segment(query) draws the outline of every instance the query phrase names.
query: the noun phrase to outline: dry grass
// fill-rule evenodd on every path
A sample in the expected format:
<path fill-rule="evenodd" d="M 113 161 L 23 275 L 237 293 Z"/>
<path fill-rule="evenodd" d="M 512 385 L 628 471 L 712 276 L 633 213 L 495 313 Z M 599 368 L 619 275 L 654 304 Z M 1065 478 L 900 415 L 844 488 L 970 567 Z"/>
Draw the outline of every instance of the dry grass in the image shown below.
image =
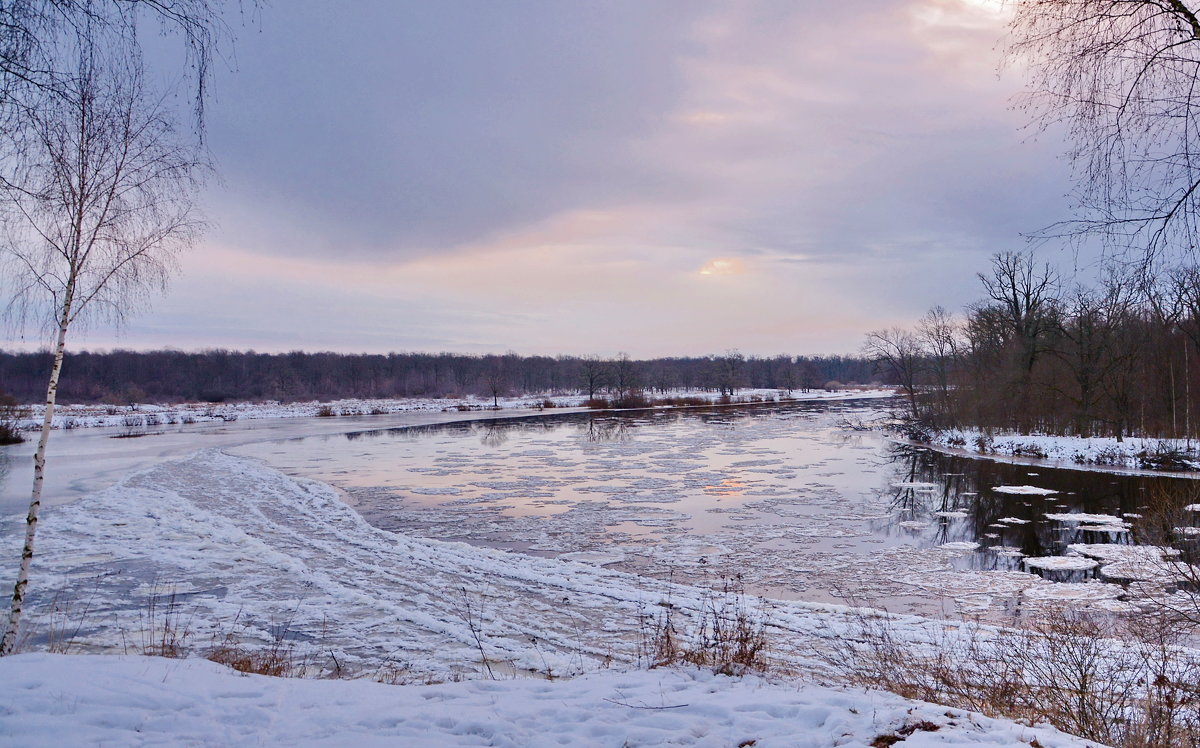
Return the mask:
<path fill-rule="evenodd" d="M 188 648 L 187 643 L 191 635 L 191 614 L 185 616 L 175 590 L 160 592 L 156 583 L 147 598 L 146 607 L 139 615 L 140 652 L 147 655 L 174 658 L 186 657 Z"/>
<path fill-rule="evenodd" d="M 251 673 L 279 677 L 304 677 L 304 668 L 298 667 L 294 655 L 294 647 L 278 639 L 268 648 L 243 646 L 235 635 L 228 635 L 222 644 L 204 654 L 205 658 L 243 673 Z"/>
<path fill-rule="evenodd" d="M 886 690 L 905 696 L 1032 724 L 1049 723 L 1067 732 L 1102 743 L 1129 748 L 1200 748 L 1200 657 L 1196 651 L 1180 646 L 1180 633 L 1161 619 L 1143 619 L 1131 622 L 1065 611 L 1045 618 L 1030 630 L 1000 629 L 966 625 L 944 628 L 942 634 L 919 644 L 898 635 L 893 619 L 885 614 L 860 613 L 852 632 L 842 635 L 839 645 L 818 655 L 856 685 Z"/>
<path fill-rule="evenodd" d="M 768 668 L 768 638 L 766 634 L 767 616 L 761 608 L 751 608 L 740 588 L 740 582 L 726 580 L 721 589 L 706 592 L 699 615 L 689 619 L 668 600 L 660 604 L 661 610 L 655 614 L 639 614 L 639 663 L 652 668 L 682 663 L 711 669 L 718 674 L 741 675 L 750 672 L 765 672 Z"/>

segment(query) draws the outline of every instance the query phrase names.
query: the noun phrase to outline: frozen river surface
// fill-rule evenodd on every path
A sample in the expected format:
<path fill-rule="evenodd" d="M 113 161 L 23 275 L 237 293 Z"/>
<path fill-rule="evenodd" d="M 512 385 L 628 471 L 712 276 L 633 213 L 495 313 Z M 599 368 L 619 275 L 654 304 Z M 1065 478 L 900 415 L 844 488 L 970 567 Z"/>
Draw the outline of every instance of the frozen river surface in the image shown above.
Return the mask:
<path fill-rule="evenodd" d="M 771 625 L 785 631 L 796 650 L 775 655 L 802 669 L 810 666 L 806 651 L 835 635 L 854 615 L 825 602 L 857 602 L 929 616 L 964 614 L 1000 621 L 1062 603 L 1111 610 L 1129 609 L 1132 585 L 1105 581 L 1104 569 L 1143 571 L 1128 533 L 1156 479 L 957 458 L 897 445 L 878 432 L 849 428 L 883 414 L 880 403 L 826 403 L 619 414 L 556 413 L 516 419 L 511 412 L 463 423 L 459 413 L 219 424 L 123 440 L 99 429 L 54 434 L 51 484 L 32 577 L 31 642 L 45 642 L 69 629 L 77 648 L 122 652 L 161 632 L 168 618 L 197 644 L 288 638 L 323 660 L 410 669 L 416 678 L 473 670 L 481 639 L 490 661 L 560 673 L 586 671 L 608 661 L 632 661 L 647 616 L 667 606 L 685 616 L 705 610 L 711 589 L 761 594 Z M 8 448 L 0 552 L 16 567 L 30 447 Z"/>
<path fill-rule="evenodd" d="M 1124 588 L 1099 581 L 1101 563 L 1029 560 L 1075 554 L 1072 544 L 1129 544 L 1127 513 L 1136 517 L 1150 485 L 1161 479 L 995 463 L 954 457 L 896 445 L 879 432 L 847 428 L 883 415 L 878 402 L 703 409 L 616 415 L 581 413 L 363 432 L 253 443 L 230 452 L 259 459 L 286 473 L 333 484 L 370 524 L 385 530 L 587 563 L 690 584 L 743 588 L 750 593 L 780 599 L 861 602 L 909 613 L 983 615 L 1000 620 L 1063 597 L 1112 609 L 1123 609 Z M 1103 519 L 1084 524 L 1062 516 L 1082 511 Z"/>

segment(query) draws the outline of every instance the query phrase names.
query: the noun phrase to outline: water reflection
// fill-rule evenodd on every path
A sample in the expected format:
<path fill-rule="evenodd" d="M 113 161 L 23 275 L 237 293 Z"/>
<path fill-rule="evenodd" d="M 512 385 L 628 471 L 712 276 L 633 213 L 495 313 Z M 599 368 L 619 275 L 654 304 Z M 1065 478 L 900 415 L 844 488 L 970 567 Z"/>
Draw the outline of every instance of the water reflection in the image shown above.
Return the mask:
<path fill-rule="evenodd" d="M 1021 558 L 1066 555 L 1071 544 L 1086 543 L 1131 544 L 1130 525 L 1145 511 L 1149 495 L 1156 490 L 1169 490 L 1179 485 L 1180 478 L 1127 475 L 1014 464 L 967 458 L 905 445 L 894 445 L 889 452 L 899 479 L 894 490 L 893 505 L 912 529 L 923 521 L 935 527 L 928 542 L 979 542 L 980 552 L 959 560 L 961 567 L 976 569 L 1021 569 Z M 1034 567 L 1029 570 L 1060 581 L 1076 581 L 1096 575 L 1094 570 L 1056 570 Z M 1074 522 L 1067 517 L 1080 514 L 1094 515 L 1104 521 Z"/>

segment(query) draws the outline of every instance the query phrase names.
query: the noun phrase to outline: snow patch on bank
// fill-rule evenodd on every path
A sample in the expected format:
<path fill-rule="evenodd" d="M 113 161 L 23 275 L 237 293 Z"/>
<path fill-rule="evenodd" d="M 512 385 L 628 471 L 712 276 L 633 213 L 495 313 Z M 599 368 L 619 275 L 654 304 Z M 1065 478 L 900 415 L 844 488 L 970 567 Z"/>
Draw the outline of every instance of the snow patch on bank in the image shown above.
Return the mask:
<path fill-rule="evenodd" d="M 752 677 L 736 679 L 700 671 L 605 672 L 567 681 L 478 681 L 427 686 L 394 686 L 362 681 L 322 681 L 243 676 L 206 661 L 134 657 L 87 657 L 29 654 L 0 659 L 0 742 L 26 746 L 99 745 L 478 746 L 524 747 L 574 745 L 808 746 L 818 748 L 872 744 L 880 735 L 907 735 L 904 746 L 1043 746 L 1047 748 L 1081 748 L 1096 744 L 1044 727 L 1034 728 L 878 692 L 775 683 Z"/>
<path fill-rule="evenodd" d="M 1112 437 L 1090 437 L 1058 436 L 1039 434 L 993 434 L 974 429 L 949 429 L 932 433 L 929 444 L 991 456 L 1042 459 L 1058 463 L 1105 466 L 1132 469 L 1187 471 L 1200 471 L 1200 454 L 1197 442 L 1179 439 L 1129 438 L 1120 441 Z"/>
<path fill-rule="evenodd" d="M 55 409 L 53 428 L 60 429 L 114 427 L 143 431 L 174 425 L 220 421 L 224 422 L 241 420 L 383 415 L 412 412 L 477 411 L 487 410 L 540 409 L 550 403 L 553 408 L 571 408 L 583 406 L 588 397 L 578 394 L 538 394 L 494 399 L 474 397 L 350 399 L 285 403 L 274 401 L 261 402 L 106 405 L 60 404 Z M 789 392 L 772 389 L 745 389 L 738 392 L 736 398 L 774 400 L 787 398 L 796 401 L 854 400 L 890 397 L 896 394 L 891 390 L 849 390 Z M 45 405 L 35 404 L 27 407 L 28 416 L 17 423 L 22 430 L 40 429 L 44 417 Z M 672 397 L 702 398 L 715 403 L 721 396 L 712 391 L 687 390 L 670 392 Z"/>

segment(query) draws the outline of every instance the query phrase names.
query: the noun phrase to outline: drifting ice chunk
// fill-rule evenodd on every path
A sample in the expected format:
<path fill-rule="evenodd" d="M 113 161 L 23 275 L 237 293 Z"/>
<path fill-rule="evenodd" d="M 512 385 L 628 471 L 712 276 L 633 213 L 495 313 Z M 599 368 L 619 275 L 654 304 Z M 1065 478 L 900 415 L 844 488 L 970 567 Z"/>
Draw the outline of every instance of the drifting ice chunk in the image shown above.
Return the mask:
<path fill-rule="evenodd" d="M 964 541 L 959 542 L 951 542 L 943 544 L 939 547 L 942 549 L 960 551 L 972 551 L 977 549 L 980 544 L 976 542 Z"/>
<path fill-rule="evenodd" d="M 1048 519 L 1068 523 L 1086 523 L 1100 525 L 1112 525 L 1117 529 L 1124 528 L 1126 524 L 1123 519 L 1113 515 L 1082 513 L 1048 513 L 1044 516 Z"/>
<path fill-rule="evenodd" d="M 604 552 L 594 551 L 583 551 L 560 554 L 557 559 L 591 564 L 601 566 L 624 561 L 626 557 L 623 553 Z"/>
<path fill-rule="evenodd" d="M 1045 570 L 1064 571 L 1086 571 L 1094 568 L 1099 565 L 1099 561 L 1079 556 L 1044 556 L 1024 559 L 1023 564 L 1030 568 L 1037 568 Z"/>
<path fill-rule="evenodd" d="M 1094 581 L 1079 583 L 1055 583 L 1041 584 L 1027 588 L 1022 592 L 1026 597 L 1039 600 L 1080 601 L 1114 600 L 1124 592 L 1120 586 Z"/>
<path fill-rule="evenodd" d="M 1166 556 L 1178 556 L 1181 551 L 1171 548 L 1163 548 L 1155 546 L 1141 546 L 1117 544 L 1092 544 L 1079 543 L 1067 545 L 1068 550 L 1103 561 L 1118 562 L 1126 561 L 1153 562 L 1162 562 Z"/>
<path fill-rule="evenodd" d="M 1195 580 L 1200 576 L 1200 569 L 1192 565 L 1176 561 L 1136 559 L 1107 564 L 1100 569 L 1100 574 L 1105 578 L 1166 584 L 1176 581 Z"/>
<path fill-rule="evenodd" d="M 1045 496 L 1060 493 L 1059 491 L 1028 485 L 1022 485 L 1018 486 L 996 486 L 991 489 L 997 493 L 1024 495 L 1040 495 Z"/>

